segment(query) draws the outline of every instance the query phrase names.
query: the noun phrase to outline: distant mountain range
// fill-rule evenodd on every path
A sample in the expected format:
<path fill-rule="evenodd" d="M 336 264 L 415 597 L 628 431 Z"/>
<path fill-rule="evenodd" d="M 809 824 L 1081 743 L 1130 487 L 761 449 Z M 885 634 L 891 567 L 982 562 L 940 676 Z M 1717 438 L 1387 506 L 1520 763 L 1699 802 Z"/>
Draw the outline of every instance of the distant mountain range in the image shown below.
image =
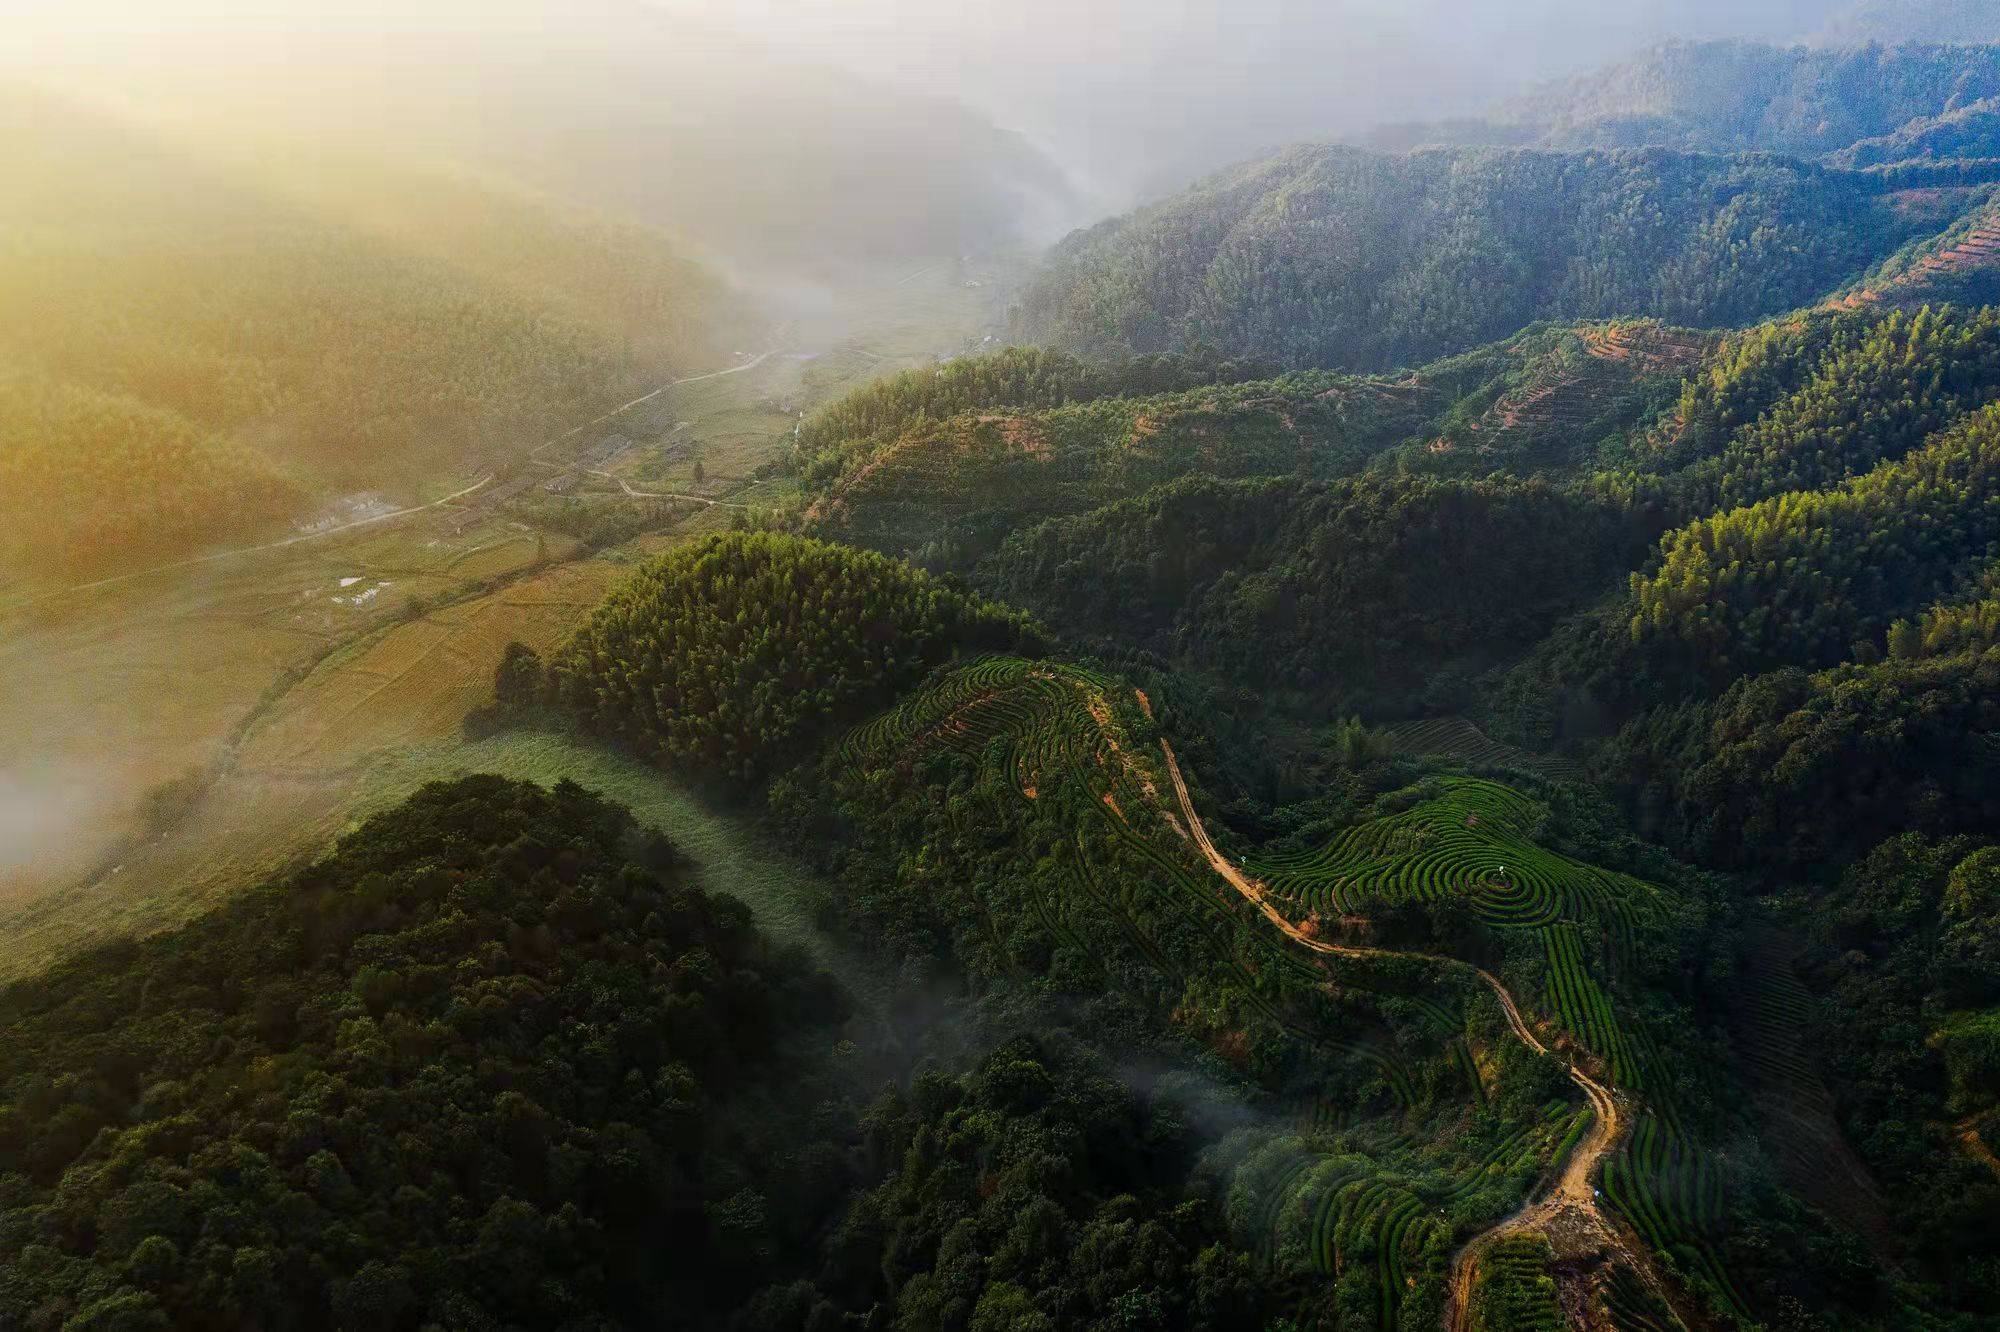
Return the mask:
<path fill-rule="evenodd" d="M 1829 301 L 1908 304 L 1993 297 L 1994 186 L 2000 182 L 2000 46 L 1923 45 L 1829 49 L 1728 42 L 1671 44 L 1510 102 L 1485 119 L 1386 129 L 1366 137 L 1369 149 L 1305 144 L 1220 173 L 1167 200 L 1071 236 L 1054 250 L 1019 302 L 1016 336 L 1095 356 L 1211 351 L 1289 365 L 1371 370 L 1414 364 L 1508 335 L 1536 321 L 1642 315 L 1694 326 L 1731 325 Z"/>
<path fill-rule="evenodd" d="M 1387 127 L 1362 138 L 1366 146 L 1393 150 L 1431 144 L 1532 146 L 1559 149 L 1663 146 L 1706 152 L 1763 151 L 1863 165 L 1909 159 L 2000 155 L 2000 129 L 1993 102 L 2000 94 L 2000 47 L 1912 44 L 1889 47 L 1779 47 L 1742 41 L 1662 44 L 1634 58 L 1550 86 L 1504 104 L 1484 119 Z"/>

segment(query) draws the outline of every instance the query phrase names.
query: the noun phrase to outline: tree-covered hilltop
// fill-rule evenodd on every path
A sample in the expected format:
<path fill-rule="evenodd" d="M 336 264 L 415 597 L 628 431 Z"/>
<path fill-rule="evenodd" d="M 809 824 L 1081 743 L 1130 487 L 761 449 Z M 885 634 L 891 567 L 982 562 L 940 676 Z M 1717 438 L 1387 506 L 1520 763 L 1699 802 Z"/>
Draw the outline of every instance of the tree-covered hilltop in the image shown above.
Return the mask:
<path fill-rule="evenodd" d="M 828 490 L 912 427 L 974 413 L 1004 409 L 1020 412 L 1043 410 L 1091 400 L 1166 394 L 1199 386 L 1224 384 L 1252 377 L 1251 368 L 1230 364 L 1209 364 L 1171 355 L 1105 364 L 1090 363 L 1064 353 L 1036 348 L 1010 348 L 987 356 L 960 358 L 932 369 L 916 369 L 878 379 L 818 410 L 803 423 L 796 441 L 797 467 L 809 490 Z"/>
<path fill-rule="evenodd" d="M 870 1145 L 896 1169 L 841 1217 L 820 1277 L 767 1291 L 752 1311 L 760 1326 L 789 1329 L 831 1326 L 832 1312 L 895 1309 L 896 1326 L 950 1328 L 1183 1328 L 1207 1332 L 1265 1330 L 1286 1307 L 1287 1288 L 1230 1239 L 1218 1208 L 1187 1194 L 1202 1138 L 1176 1099 L 1158 1088 L 1135 1090 L 1120 1080 L 1110 1060 L 1071 1041 L 1022 1036 L 1009 1041 L 961 1075 L 927 1071 L 906 1090 L 893 1090 L 868 1113 Z"/>
<path fill-rule="evenodd" d="M 1525 649 L 1639 558 L 1657 528 L 1618 498 L 1531 482 L 1383 476 L 1316 484 L 1284 479 L 1232 483 L 1196 476 L 1077 517 L 1047 522 L 1015 534 L 976 574 L 976 585 L 1035 612 L 1075 636 L 1131 642 L 1254 687 L 1296 691 L 1344 714 L 1360 706 L 1392 712 L 1416 702 L 1425 682 L 1449 666 L 1465 674 Z"/>
<path fill-rule="evenodd" d="M 1738 41 L 1673 42 L 1527 95 L 1501 107 L 1490 118 L 1520 142 L 1561 149 L 1665 146 L 1707 152 L 1770 152 L 1808 158 L 1842 154 L 1854 166 L 1919 157 L 1991 157 L 1988 151 L 1913 150 L 1893 157 L 1882 142 L 2000 95 L 2000 52 L 1990 45 L 1926 44 L 1903 35 L 1897 45 L 1811 48 Z"/>
<path fill-rule="evenodd" d="M 48 95 L 0 87 L 0 170 L 9 182 L 0 214 L 0 432 L 35 436 L 13 464 L 23 485 L 0 497 L 0 518 L 21 517 L 43 568 L 83 569 L 156 558 L 267 526 L 333 490 L 419 489 L 508 460 L 678 367 L 713 363 L 715 341 L 742 323 L 723 286 L 660 233 L 582 212 L 520 188 L 439 165 L 393 157 L 300 161 L 242 151 L 206 158 Z M 275 470 L 294 483 L 290 495 L 259 475 Z"/>
<path fill-rule="evenodd" d="M 1657 569 L 1634 575 L 1631 633 L 1637 648 L 1667 671 L 1683 671 L 1717 686 L 1745 674 L 1787 665 L 1828 666 L 1850 654 L 1856 644 L 1876 643 L 1896 618 L 1914 614 L 1979 574 L 2000 537 L 2000 410 L 1987 409 L 1917 450 L 1834 489 L 1792 492 L 1698 520 L 1664 538 Z"/>
<path fill-rule="evenodd" d="M 1939 231 L 1972 201 L 1953 203 L 1943 215 L 1901 206 L 1881 179 L 1765 156 L 1705 156 L 1658 150 L 1567 153 L 1436 149 L 1393 155 L 1309 145 L 1225 172 L 1167 201 L 1074 235 L 1054 250 L 1021 302 L 1017 327 L 1023 336 L 1098 357 L 1202 347 L 1292 365 L 1371 369 L 1417 364 L 1510 334 L 1538 320 L 1645 316 L 1702 327 L 1741 323 L 1805 304 L 1859 277 L 1911 239 Z"/>
<path fill-rule="evenodd" d="M 704 893 L 665 843 L 636 837 L 630 815 L 586 792 L 473 777 L 431 786 L 352 832 L 319 862 L 247 891 L 217 912 L 163 936 L 100 950 L 0 996 L 0 1322 L 11 1328 L 172 1328 L 683 1327 L 799 1332 L 831 1326 L 1145 1326 L 1257 1332 L 1294 1297 L 1290 1284 L 1256 1265 L 1193 1176 L 1208 1133 L 1189 1113 L 1200 1079 L 1128 1089 L 1108 1056 L 1056 1032 L 1002 1042 L 961 1070 L 936 1067 L 862 1105 L 842 991 L 759 934 L 740 902 Z"/>
<path fill-rule="evenodd" d="M 1651 709 L 1630 723 L 1600 757 L 1606 775 L 1627 790 L 1654 834 L 1709 863 L 1738 868 L 1770 866 L 1792 874 L 1837 867 L 1903 829 L 1941 835 L 1988 829 L 2000 812 L 1994 769 L 2000 746 L 2000 649 L 1989 646 L 1929 656 L 1847 664 L 1812 674 L 1794 667 L 1741 679 L 1718 698 Z"/>
<path fill-rule="evenodd" d="M 114 945 L 0 994 L 0 1322 L 14 1328 L 415 1328 L 421 1326 L 653 1326 L 710 1321 L 810 1245 L 822 1211 L 845 1194 L 852 1141 L 815 1103 L 839 1093 L 799 1041 L 834 1042 L 844 1001 L 830 981 L 764 941 L 739 903 L 705 895 L 664 847 L 635 862 L 629 815 L 572 786 L 550 792 L 489 777 L 433 786 L 360 827 L 316 864 L 252 890 L 210 917 L 144 942 Z"/>
<path fill-rule="evenodd" d="M 745 783 L 829 730 L 879 707 L 954 652 L 1015 648 L 1032 642 L 1037 633 L 1026 617 L 940 583 L 918 570 L 879 555 L 772 532 L 731 532 L 678 548 L 652 560 L 615 589 L 551 660 L 549 690 L 591 729 L 656 761 L 697 776 Z"/>
<path fill-rule="evenodd" d="M 1736 508 L 1783 493 L 1829 487 L 1899 458 L 1968 411 L 2000 396 L 2000 315 L 1991 310 L 1922 309 L 1912 313 L 1820 313 L 1807 318 L 1766 324 L 1733 336 L 1684 385 L 1669 428 L 1654 435 L 1636 461 L 1646 469 L 1677 470 L 1689 487 L 1683 506 L 1691 510 Z"/>

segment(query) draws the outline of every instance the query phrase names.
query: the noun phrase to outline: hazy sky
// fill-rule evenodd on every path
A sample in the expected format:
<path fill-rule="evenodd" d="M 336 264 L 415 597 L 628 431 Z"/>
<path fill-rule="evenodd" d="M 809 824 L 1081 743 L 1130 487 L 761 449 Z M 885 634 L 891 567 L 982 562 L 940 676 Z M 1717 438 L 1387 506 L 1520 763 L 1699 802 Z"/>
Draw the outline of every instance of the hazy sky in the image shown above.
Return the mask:
<path fill-rule="evenodd" d="M 1194 157 L 1226 160 L 1277 142 L 1362 128 L 1382 119 L 1426 118 L 1473 111 L 1532 82 L 1570 73 L 1668 37 L 1796 38 L 1816 28 L 1846 0 L 1409 0 L 754 0 L 653 0 L 669 9 L 711 24 L 734 25 L 870 74 L 961 96 L 1008 126 L 1025 130 L 1085 174 L 1140 179 Z"/>
<path fill-rule="evenodd" d="M 1377 122 L 1470 113 L 1529 84 L 1609 60 L 1666 37 L 1740 36 L 1785 39 L 1808 34 L 1849 0 L 1188 0 L 0 0 L 0 53 L 60 47 L 74 54 L 119 47 L 161 55 L 183 43 L 213 43 L 228 33 L 300 32 L 302 54 L 397 42 L 396 34 L 470 26 L 519 32 L 528 52 L 538 25 L 588 25 L 605 8 L 650 4 L 692 25 L 741 33 L 852 71 L 967 102 L 1006 128 L 1022 130 L 1113 206 L 1137 190 L 1175 185 L 1191 174 L 1288 141 L 1357 131 Z"/>

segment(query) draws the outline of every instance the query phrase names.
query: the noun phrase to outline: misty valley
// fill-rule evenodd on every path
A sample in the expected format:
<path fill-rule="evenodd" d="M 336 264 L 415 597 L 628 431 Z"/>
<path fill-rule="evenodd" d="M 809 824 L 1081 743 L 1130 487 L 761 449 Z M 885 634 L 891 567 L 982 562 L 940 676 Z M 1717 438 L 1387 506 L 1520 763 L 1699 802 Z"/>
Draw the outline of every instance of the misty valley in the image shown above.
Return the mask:
<path fill-rule="evenodd" d="M 1980 0 L 1655 0 L 1614 13 L 1572 0 L 923 3 L 439 0 L 392 8 L 37 0 L 0 35 L 0 1295 L 0 1327 L 35 1332 L 691 1328 L 733 1332 L 1534 1332 L 1967 1332 L 2000 1326 L 2000 10 Z"/>

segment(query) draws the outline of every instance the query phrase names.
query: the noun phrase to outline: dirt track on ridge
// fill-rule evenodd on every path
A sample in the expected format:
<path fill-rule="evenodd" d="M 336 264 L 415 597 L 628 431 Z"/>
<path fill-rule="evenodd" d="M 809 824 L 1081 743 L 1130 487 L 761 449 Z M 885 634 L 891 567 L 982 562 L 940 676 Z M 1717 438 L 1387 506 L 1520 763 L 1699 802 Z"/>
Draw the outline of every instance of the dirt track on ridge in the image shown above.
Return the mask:
<path fill-rule="evenodd" d="M 1163 738 L 1159 744 L 1191 838 L 1212 869 L 1293 942 L 1320 955 L 1356 958 L 1402 958 L 1472 972 L 1493 992 L 1515 1037 L 1537 1054 L 1556 1057 L 1591 1104 L 1592 1129 L 1569 1157 L 1546 1194 L 1469 1240 L 1454 1257 L 1446 1325 L 1454 1332 L 1470 1327 L 1470 1298 L 1480 1258 L 1494 1244 L 1512 1234 L 1533 1230 L 1546 1233 L 1557 1252 L 1596 1249 L 1611 1252 L 1626 1262 L 1684 1323 L 1692 1326 L 1642 1241 L 1602 1208 L 1594 1182 L 1601 1162 L 1622 1143 L 1631 1126 L 1631 1116 L 1620 1097 L 1577 1064 L 1550 1051 L 1528 1024 L 1509 990 L 1497 976 L 1471 963 L 1449 956 L 1340 944 L 1320 939 L 1290 920 L 1269 898 L 1264 885 L 1234 864 L 1213 845 L 1198 814 L 1170 743 Z"/>

